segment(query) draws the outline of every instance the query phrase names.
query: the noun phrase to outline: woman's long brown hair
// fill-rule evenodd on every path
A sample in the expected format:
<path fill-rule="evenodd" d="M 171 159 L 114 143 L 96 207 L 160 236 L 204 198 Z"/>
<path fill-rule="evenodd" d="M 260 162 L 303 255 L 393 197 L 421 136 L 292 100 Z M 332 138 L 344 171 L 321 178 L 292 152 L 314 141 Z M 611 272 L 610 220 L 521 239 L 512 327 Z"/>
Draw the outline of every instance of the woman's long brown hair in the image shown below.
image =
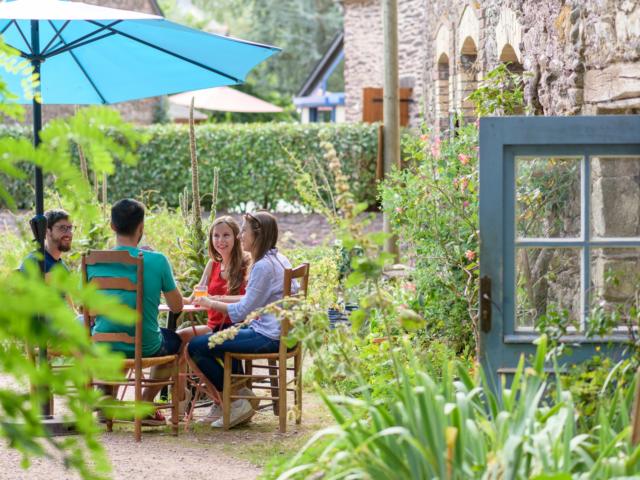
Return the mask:
<path fill-rule="evenodd" d="M 253 233 L 254 239 L 251 249 L 251 254 L 253 263 L 259 261 L 270 250 L 276 248 L 278 237 L 278 227 L 276 218 L 268 212 L 264 211 L 260 211 L 252 214 L 248 213 L 244 215 L 245 222 L 251 229 Z"/>
<path fill-rule="evenodd" d="M 223 224 L 227 225 L 232 231 L 234 239 L 234 244 L 230 254 L 229 265 L 226 265 L 227 279 L 227 291 L 229 295 L 235 295 L 239 294 L 240 289 L 246 278 L 250 261 L 244 253 L 239 238 L 240 227 L 236 221 L 230 216 L 223 216 L 216 219 L 210 227 L 208 241 L 208 249 L 209 257 L 214 261 L 222 263 L 222 256 L 214 247 L 212 239 L 213 232 L 216 226 Z"/>

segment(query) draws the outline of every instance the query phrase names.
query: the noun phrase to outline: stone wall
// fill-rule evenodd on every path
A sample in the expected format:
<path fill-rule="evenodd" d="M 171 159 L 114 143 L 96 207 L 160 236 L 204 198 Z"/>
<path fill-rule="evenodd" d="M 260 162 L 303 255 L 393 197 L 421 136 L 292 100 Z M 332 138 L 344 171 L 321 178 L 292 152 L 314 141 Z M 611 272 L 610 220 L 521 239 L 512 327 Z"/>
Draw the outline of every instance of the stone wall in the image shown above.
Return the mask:
<path fill-rule="evenodd" d="M 560 115 L 622 113 L 638 113 L 640 109 L 640 0 L 406 0 L 399 0 L 399 65 L 401 85 L 413 87 L 412 124 L 417 125 L 422 111 L 428 124 L 436 128 L 447 124 L 447 116 L 440 107 L 447 105 L 451 114 L 458 112 L 470 116 L 469 105 L 463 99 L 486 73 L 502 61 L 510 61 L 515 68 L 528 72 L 525 81 L 526 102 L 537 114 Z M 345 80 L 347 121 L 360 121 L 362 114 L 362 88 L 367 87 L 381 87 L 383 83 L 381 9 L 379 0 L 344 0 L 345 22 Z M 443 85 L 443 65 L 448 67 L 449 75 L 446 87 L 450 92 L 446 103 L 441 96 Z"/>

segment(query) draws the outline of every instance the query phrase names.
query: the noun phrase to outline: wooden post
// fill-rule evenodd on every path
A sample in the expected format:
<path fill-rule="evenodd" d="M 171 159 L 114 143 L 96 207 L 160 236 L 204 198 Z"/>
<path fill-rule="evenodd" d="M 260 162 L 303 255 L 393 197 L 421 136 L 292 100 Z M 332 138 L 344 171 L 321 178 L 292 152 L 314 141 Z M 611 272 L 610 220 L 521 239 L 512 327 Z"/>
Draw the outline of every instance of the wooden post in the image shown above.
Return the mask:
<path fill-rule="evenodd" d="M 384 127 L 382 124 L 378 126 L 378 142 L 377 153 L 376 176 L 376 181 L 382 181 L 384 177 Z"/>
<path fill-rule="evenodd" d="M 388 174 L 394 165 L 400 165 L 400 109 L 398 93 L 398 59 L 397 0 L 382 0 L 383 6 L 384 69 L 383 111 L 384 125 L 384 175 Z M 385 251 L 393 254 L 398 262 L 399 253 L 396 236 L 391 236 L 385 242 Z M 383 231 L 391 234 L 391 225 L 389 216 L 387 212 L 383 212 Z"/>

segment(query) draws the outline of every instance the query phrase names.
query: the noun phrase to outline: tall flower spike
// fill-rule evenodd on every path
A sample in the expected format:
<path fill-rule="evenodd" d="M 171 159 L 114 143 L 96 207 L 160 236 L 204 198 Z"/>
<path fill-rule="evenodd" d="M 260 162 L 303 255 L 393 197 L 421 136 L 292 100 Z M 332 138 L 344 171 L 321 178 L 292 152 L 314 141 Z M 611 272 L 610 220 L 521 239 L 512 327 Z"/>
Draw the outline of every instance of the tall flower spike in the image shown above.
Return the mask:
<path fill-rule="evenodd" d="M 214 221 L 217 214 L 217 208 L 218 190 L 219 172 L 219 168 L 215 166 L 214 171 L 213 187 L 212 194 L 212 201 L 210 215 L 210 219 L 211 223 Z"/>
<path fill-rule="evenodd" d="M 192 183 L 193 205 L 193 216 L 194 224 L 198 229 L 201 224 L 201 211 L 199 189 L 199 178 L 195 131 L 193 111 L 194 111 L 194 97 L 192 97 L 190 106 L 189 119 L 189 127 L 190 147 L 191 161 Z"/>

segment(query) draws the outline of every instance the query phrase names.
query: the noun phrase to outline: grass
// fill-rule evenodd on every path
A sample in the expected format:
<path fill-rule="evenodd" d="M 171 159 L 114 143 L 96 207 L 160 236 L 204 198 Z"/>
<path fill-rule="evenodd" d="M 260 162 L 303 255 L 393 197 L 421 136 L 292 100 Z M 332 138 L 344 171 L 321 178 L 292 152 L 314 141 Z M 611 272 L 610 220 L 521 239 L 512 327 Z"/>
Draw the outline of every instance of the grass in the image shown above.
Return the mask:
<path fill-rule="evenodd" d="M 303 410 L 302 423 L 297 425 L 290 420 L 287 425 L 287 431 L 284 435 L 278 432 L 278 418 L 269 410 L 264 410 L 246 427 L 236 430 L 240 435 L 244 430 L 247 434 L 241 441 L 224 442 L 223 447 L 223 452 L 231 456 L 246 460 L 261 468 L 269 466 L 268 470 L 291 458 L 299 449 L 316 431 L 333 423 L 330 414 L 317 394 L 305 390 L 303 397 Z M 251 435 L 247 433 L 250 429 Z"/>

